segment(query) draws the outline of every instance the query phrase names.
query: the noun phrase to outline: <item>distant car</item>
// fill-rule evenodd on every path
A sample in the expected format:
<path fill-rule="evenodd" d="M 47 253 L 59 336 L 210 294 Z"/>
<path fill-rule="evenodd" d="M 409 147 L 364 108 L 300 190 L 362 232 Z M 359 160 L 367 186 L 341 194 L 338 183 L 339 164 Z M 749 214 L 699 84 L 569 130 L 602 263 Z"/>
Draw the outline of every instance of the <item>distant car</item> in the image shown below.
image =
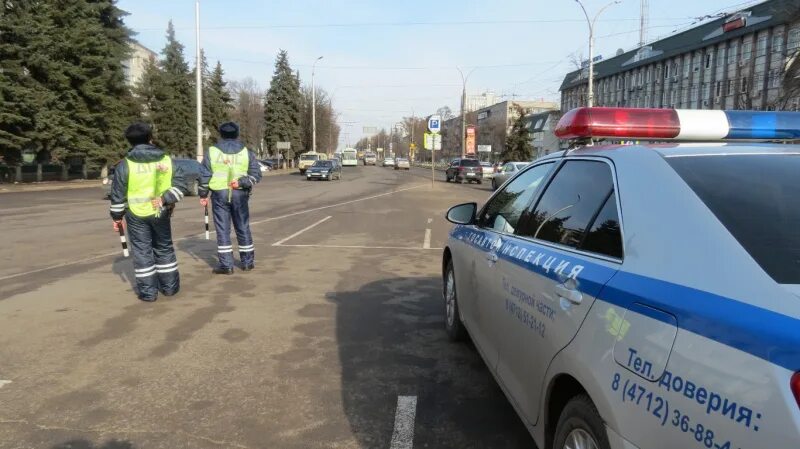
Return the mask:
<path fill-rule="evenodd" d="M 272 162 L 264 160 L 258 160 L 261 173 L 265 173 L 270 171 L 274 169 L 273 166 Z"/>
<path fill-rule="evenodd" d="M 463 181 L 482 183 L 482 170 L 479 161 L 475 159 L 468 158 L 460 159 L 454 159 L 445 171 L 446 178 L 446 182 L 454 181 L 457 182 L 465 182 Z"/>
<path fill-rule="evenodd" d="M 408 159 L 406 158 L 396 158 L 395 160 L 395 164 L 394 169 L 397 170 L 401 169 L 410 170 L 410 163 Z"/>
<path fill-rule="evenodd" d="M 508 162 L 501 167 L 500 172 L 495 174 L 492 179 L 492 190 L 496 190 L 511 177 L 521 170 L 529 164 L 528 162 Z"/>
<path fill-rule="evenodd" d="M 382 163 L 383 167 L 395 166 L 395 162 L 394 158 L 385 158 Z"/>
<path fill-rule="evenodd" d="M 485 179 L 491 179 L 494 175 L 494 171 L 493 166 L 490 162 L 486 161 L 481 161 L 480 164 L 482 172 L 482 178 Z"/>
<path fill-rule="evenodd" d="M 363 158 L 363 162 L 365 166 L 368 165 L 377 165 L 377 156 L 373 153 L 365 153 Z"/>
<path fill-rule="evenodd" d="M 333 160 L 318 160 L 306 170 L 306 176 L 307 180 L 319 180 L 321 179 L 326 180 L 341 179 L 342 168 L 338 162 Z"/>
<path fill-rule="evenodd" d="M 199 193 L 200 180 L 199 182 L 201 164 L 196 159 L 173 159 L 174 164 L 182 170 L 184 179 L 187 187 L 189 196 L 197 196 Z"/>

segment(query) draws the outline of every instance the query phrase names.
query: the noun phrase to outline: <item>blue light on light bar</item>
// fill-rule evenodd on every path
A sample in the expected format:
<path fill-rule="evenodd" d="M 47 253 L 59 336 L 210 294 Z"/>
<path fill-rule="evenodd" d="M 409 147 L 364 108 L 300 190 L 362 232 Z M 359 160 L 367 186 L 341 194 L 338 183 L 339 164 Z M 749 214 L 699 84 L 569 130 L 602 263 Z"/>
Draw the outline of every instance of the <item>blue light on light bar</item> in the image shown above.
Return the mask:
<path fill-rule="evenodd" d="M 765 139 L 769 140 L 790 139 L 800 139 L 800 112 L 743 111 L 725 111 L 729 124 L 729 132 L 725 139 L 761 140 Z"/>

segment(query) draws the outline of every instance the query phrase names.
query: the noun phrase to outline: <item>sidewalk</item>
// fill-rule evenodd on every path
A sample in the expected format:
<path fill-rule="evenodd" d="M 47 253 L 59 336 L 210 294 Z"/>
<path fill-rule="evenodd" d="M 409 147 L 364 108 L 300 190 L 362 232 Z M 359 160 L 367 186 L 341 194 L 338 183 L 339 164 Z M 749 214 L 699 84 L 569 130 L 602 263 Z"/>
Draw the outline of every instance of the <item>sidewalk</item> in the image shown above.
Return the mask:
<path fill-rule="evenodd" d="M 5 193 L 27 192 L 44 191 L 71 189 L 94 188 L 102 186 L 101 180 L 73 180 L 71 181 L 53 181 L 26 183 L 0 183 L 0 194 Z"/>

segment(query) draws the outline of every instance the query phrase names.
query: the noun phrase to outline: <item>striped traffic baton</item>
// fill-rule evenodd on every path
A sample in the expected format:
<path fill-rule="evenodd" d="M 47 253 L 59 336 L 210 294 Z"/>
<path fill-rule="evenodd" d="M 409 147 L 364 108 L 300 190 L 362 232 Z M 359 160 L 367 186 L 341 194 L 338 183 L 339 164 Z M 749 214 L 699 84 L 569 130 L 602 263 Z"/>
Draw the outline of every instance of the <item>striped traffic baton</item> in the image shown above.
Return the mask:
<path fill-rule="evenodd" d="M 209 218 L 208 207 L 207 203 L 204 207 L 204 211 L 205 231 L 205 239 L 208 240 L 210 239 L 209 224 Z"/>
<path fill-rule="evenodd" d="M 123 223 L 121 220 L 118 224 L 118 229 L 119 235 L 124 257 L 129 257 L 129 252 L 127 244 L 127 241 L 124 228 Z"/>

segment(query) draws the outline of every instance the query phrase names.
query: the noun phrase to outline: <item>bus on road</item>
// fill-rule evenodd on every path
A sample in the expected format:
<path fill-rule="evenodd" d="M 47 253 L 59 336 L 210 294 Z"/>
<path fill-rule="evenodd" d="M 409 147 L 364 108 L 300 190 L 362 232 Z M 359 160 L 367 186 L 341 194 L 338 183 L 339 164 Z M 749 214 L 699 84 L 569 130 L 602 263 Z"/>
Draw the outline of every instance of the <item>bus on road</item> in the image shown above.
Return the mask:
<path fill-rule="evenodd" d="M 341 166 L 357 166 L 358 157 L 357 156 L 357 150 L 352 148 L 348 148 L 343 150 L 341 154 Z"/>

